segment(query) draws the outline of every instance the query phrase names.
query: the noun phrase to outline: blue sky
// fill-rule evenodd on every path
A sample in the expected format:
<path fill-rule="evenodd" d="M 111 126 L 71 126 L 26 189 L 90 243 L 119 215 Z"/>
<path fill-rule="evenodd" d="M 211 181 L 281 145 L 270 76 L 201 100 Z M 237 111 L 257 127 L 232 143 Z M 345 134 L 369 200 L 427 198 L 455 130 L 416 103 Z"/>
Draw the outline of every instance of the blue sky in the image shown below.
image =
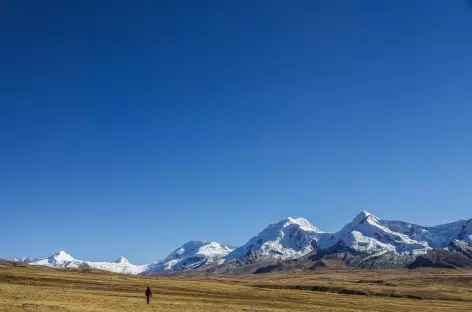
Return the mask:
<path fill-rule="evenodd" d="M 398 219 L 428 225 L 472 217 L 472 35 L 472 6 L 470 1 L 258 1 L 143 1 L 132 4 L 128 1 L 5 1 L 0 8 L 0 200 L 0 256 L 47 256 L 63 248 L 78 259 L 111 260 L 123 254 L 136 263 L 156 261 L 189 239 L 214 240 L 237 246 L 269 224 L 288 216 L 304 216 L 324 231 L 335 231 L 364 209 L 384 219 Z"/>

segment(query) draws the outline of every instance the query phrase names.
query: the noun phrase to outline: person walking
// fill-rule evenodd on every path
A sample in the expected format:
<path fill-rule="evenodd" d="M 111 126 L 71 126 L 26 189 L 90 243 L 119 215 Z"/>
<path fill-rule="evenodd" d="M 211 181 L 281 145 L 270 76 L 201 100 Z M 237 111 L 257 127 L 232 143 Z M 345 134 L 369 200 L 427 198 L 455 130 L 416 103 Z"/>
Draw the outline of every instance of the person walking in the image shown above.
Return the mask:
<path fill-rule="evenodd" d="M 150 300 L 150 299 L 152 296 L 152 291 L 150 287 L 148 286 L 145 292 L 147 304 L 149 304 Z"/>

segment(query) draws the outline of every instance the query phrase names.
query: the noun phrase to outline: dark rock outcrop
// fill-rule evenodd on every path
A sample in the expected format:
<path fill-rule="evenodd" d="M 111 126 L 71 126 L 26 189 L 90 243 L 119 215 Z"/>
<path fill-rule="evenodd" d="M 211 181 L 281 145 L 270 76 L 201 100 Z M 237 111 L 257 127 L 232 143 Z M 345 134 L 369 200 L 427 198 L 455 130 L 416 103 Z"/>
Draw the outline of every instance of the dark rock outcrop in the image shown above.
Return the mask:
<path fill-rule="evenodd" d="M 433 268 L 459 268 L 472 267 L 472 259 L 459 252 L 454 252 L 442 249 L 432 249 L 425 254 L 417 256 L 413 262 L 408 265 L 408 268 L 412 269 L 424 267 Z"/>

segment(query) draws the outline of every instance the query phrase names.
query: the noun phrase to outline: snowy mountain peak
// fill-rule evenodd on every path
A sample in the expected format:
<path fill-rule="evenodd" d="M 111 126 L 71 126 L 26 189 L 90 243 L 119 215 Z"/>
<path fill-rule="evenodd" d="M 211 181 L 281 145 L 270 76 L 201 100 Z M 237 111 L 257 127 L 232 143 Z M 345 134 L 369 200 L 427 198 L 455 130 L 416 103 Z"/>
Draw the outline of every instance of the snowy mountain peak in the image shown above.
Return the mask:
<path fill-rule="evenodd" d="M 340 241 L 349 247 L 357 250 L 369 253 L 374 253 L 382 250 L 386 250 L 399 253 L 404 253 L 423 252 L 430 248 L 426 242 L 413 239 L 404 233 L 400 233 L 393 231 L 383 222 L 377 217 L 366 211 L 361 211 L 351 222 L 347 224 L 338 232 L 323 236 L 318 243 L 319 248 L 327 248 L 336 244 Z"/>
<path fill-rule="evenodd" d="M 199 255 L 207 257 L 218 257 L 223 254 L 225 255 L 229 252 L 233 250 L 230 246 L 222 245 L 216 242 L 190 241 L 180 247 L 176 249 L 170 254 L 166 257 L 164 261 L 167 261 L 175 259 L 180 259 L 191 256 Z"/>
<path fill-rule="evenodd" d="M 321 233 L 321 232 L 317 227 L 310 223 L 307 219 L 300 217 L 296 218 L 292 217 L 286 217 L 286 218 L 278 222 L 269 224 L 263 231 L 258 234 L 261 235 L 262 233 L 277 232 L 281 231 L 288 227 L 295 227 L 305 231 Z"/>
<path fill-rule="evenodd" d="M 307 220 L 303 218 L 295 218 L 289 217 L 281 221 L 269 225 L 261 232 L 257 235 L 253 237 L 245 244 L 235 250 L 226 257 L 227 261 L 247 256 L 251 253 L 258 253 L 261 257 L 286 259 L 299 257 L 311 251 L 313 247 L 312 242 L 318 240 L 322 232 L 313 225 Z"/>
<path fill-rule="evenodd" d="M 115 259 L 114 263 L 123 264 L 129 264 L 129 263 L 128 259 L 125 258 L 121 256 L 122 257 L 119 257 L 116 261 Z"/>
<path fill-rule="evenodd" d="M 28 262 L 29 264 L 34 265 L 43 265 L 53 267 L 78 267 L 82 261 L 74 259 L 71 255 L 68 254 L 64 251 L 60 251 L 56 253 L 47 258 L 40 258 L 35 261 L 32 262 Z"/>
<path fill-rule="evenodd" d="M 163 260 L 150 265 L 148 269 L 144 274 L 152 274 L 178 271 L 198 268 L 207 265 L 220 262 L 226 255 L 234 250 L 234 248 L 230 246 L 220 244 L 216 242 L 190 241 L 176 249 Z"/>
<path fill-rule="evenodd" d="M 299 226 L 302 230 L 316 232 L 321 233 L 321 231 L 307 220 L 307 219 L 299 217 L 299 218 L 286 217 L 288 218 L 284 219 L 290 224 L 295 224 Z"/>
<path fill-rule="evenodd" d="M 355 217 L 351 223 L 353 225 L 357 224 L 361 224 L 366 221 L 369 221 L 369 223 L 373 222 L 374 223 L 379 223 L 379 219 L 375 216 L 372 214 L 368 212 L 363 210 Z"/>
<path fill-rule="evenodd" d="M 177 248 L 168 255 L 163 261 L 167 261 L 173 259 L 178 259 L 198 253 L 199 248 L 205 245 L 207 243 L 200 241 L 188 241 L 181 246 Z"/>
<path fill-rule="evenodd" d="M 60 251 L 48 258 L 52 259 L 56 260 L 54 261 L 64 262 L 76 260 L 73 257 L 64 251 Z"/>

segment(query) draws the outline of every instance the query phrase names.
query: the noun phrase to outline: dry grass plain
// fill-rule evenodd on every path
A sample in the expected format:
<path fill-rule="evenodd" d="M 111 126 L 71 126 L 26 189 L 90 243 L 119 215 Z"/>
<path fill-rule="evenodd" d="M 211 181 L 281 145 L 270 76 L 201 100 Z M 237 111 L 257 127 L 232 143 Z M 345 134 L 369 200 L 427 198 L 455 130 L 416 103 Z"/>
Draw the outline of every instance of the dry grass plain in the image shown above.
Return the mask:
<path fill-rule="evenodd" d="M 423 312 L 436 311 L 472 311 L 472 270 L 411 270 L 353 271 L 315 271 L 311 273 L 279 273 L 260 275 L 230 276 L 139 277 L 100 272 L 80 272 L 72 270 L 58 270 L 38 267 L 16 266 L 3 261 L 0 265 L 0 311 L 161 311 L 165 312 L 176 311 L 275 311 L 419 311 Z M 150 305 L 146 306 L 143 294 L 147 284 L 152 287 L 154 294 Z"/>

